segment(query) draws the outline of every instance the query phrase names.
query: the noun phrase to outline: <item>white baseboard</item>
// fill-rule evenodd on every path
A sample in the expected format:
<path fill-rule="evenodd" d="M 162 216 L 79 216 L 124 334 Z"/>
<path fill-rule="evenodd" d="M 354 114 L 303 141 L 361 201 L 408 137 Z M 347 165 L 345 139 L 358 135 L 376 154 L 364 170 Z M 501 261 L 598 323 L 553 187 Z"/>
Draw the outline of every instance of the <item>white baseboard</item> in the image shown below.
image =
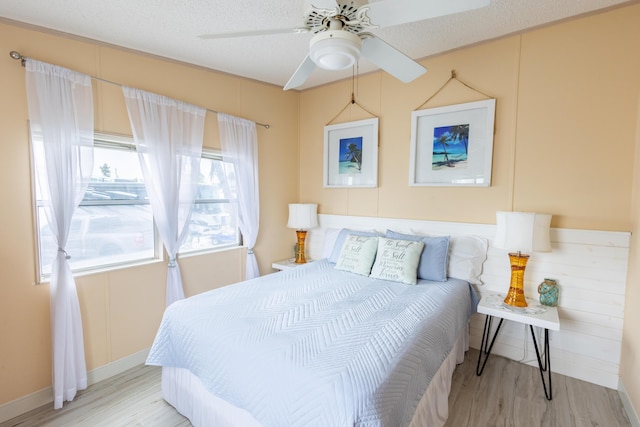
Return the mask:
<path fill-rule="evenodd" d="M 46 388 L 19 398 L 13 401 L 8 402 L 0 406 L 0 422 L 4 422 L 36 408 L 53 402 L 53 392 L 50 386 Z"/>
<path fill-rule="evenodd" d="M 623 384 L 622 380 L 619 381 L 618 391 L 623 404 L 625 410 L 630 421 L 632 427 L 640 427 L 640 418 L 633 405 Z"/>
<path fill-rule="evenodd" d="M 127 370 L 145 363 L 150 350 L 150 348 L 148 348 L 138 352 L 117 360 L 106 365 L 97 368 L 87 373 L 88 386 L 119 374 Z"/>
<path fill-rule="evenodd" d="M 0 423 L 11 419 L 32 410 L 53 402 L 53 392 L 51 387 L 47 387 L 43 389 L 19 398 L 1 405 L 0 406 Z M 87 373 L 87 380 L 88 386 L 117 375 L 127 370 L 144 363 L 149 353 L 149 348 L 138 352 L 95 369 Z"/>

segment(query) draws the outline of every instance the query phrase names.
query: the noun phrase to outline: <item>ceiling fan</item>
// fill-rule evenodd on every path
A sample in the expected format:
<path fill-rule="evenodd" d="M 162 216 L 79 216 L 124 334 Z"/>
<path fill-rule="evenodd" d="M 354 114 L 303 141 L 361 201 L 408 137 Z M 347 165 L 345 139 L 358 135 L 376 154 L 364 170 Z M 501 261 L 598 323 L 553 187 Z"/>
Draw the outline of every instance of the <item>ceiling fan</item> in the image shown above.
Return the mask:
<path fill-rule="evenodd" d="M 284 91 L 303 85 L 316 66 L 328 70 L 342 70 L 353 66 L 361 56 L 405 83 L 412 81 L 427 71 L 424 67 L 368 31 L 371 29 L 397 25 L 484 7 L 490 4 L 489 0 L 372 0 L 311 0 L 312 4 L 307 6 L 302 28 L 272 29 L 242 32 L 200 35 L 199 38 L 208 39 L 265 35 L 287 33 L 313 33 L 310 43 L 309 52 L 285 86 Z"/>

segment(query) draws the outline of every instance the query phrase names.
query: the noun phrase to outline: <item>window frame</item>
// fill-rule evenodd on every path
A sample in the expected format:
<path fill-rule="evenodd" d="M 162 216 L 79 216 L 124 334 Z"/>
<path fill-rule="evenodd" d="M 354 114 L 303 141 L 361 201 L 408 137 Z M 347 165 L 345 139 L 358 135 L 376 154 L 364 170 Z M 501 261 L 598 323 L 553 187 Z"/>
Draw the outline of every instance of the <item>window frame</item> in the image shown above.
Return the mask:
<path fill-rule="evenodd" d="M 238 225 L 236 222 L 236 232 L 235 230 L 236 240 L 234 243 L 221 244 L 206 248 L 202 248 L 186 250 L 179 249 L 178 256 L 187 257 L 209 253 L 227 249 L 231 249 L 243 246 L 242 236 Z M 202 147 L 201 159 L 206 159 L 224 162 L 224 158 L 221 150 Z M 229 198 L 223 199 L 196 199 L 194 201 L 194 207 L 198 204 L 223 203 L 234 203 L 234 200 Z"/>
<path fill-rule="evenodd" d="M 150 258 L 141 258 L 133 260 L 101 264 L 88 267 L 72 268 L 72 273 L 74 277 L 110 271 L 161 262 L 165 261 L 165 251 L 154 219 L 153 221 L 154 255 Z M 39 210 L 42 205 L 37 196 L 35 162 L 33 156 L 33 149 L 30 145 L 30 164 L 31 168 L 33 231 L 35 253 L 36 283 L 50 283 L 51 274 L 42 272 L 42 258 L 40 229 L 42 225 Z M 94 132 L 94 147 L 128 151 L 137 155 L 136 147 L 132 136 L 106 133 Z M 217 245 L 210 247 L 187 250 L 178 252 L 180 256 L 187 257 L 242 247 L 243 243 L 239 227 L 237 222 L 235 234 L 237 238 L 235 242 Z M 134 205 L 150 205 L 150 200 L 117 200 L 117 202 L 104 200 L 98 200 L 82 201 L 78 206 L 111 206 Z M 222 152 L 218 150 L 202 148 L 201 159 L 209 159 L 224 162 Z M 196 199 L 193 205 L 216 203 L 234 203 L 233 199 Z"/>
<path fill-rule="evenodd" d="M 155 222 L 152 217 L 153 240 L 153 256 L 149 258 L 140 258 L 133 260 L 101 264 L 88 267 L 72 267 L 71 270 L 74 277 L 110 271 L 142 265 L 163 262 L 165 258 L 161 240 Z M 50 283 L 51 274 L 42 272 L 42 258 L 40 229 L 42 225 L 39 210 L 42 205 L 37 196 L 35 162 L 33 156 L 33 148 L 30 146 L 31 174 L 32 183 L 33 227 L 34 239 L 36 276 L 38 284 Z M 94 147 L 133 152 L 137 157 L 137 152 L 132 136 L 94 132 Z M 81 201 L 78 207 L 87 206 L 112 206 L 135 205 L 150 205 L 150 200 L 117 200 L 117 202 L 101 200 Z"/>

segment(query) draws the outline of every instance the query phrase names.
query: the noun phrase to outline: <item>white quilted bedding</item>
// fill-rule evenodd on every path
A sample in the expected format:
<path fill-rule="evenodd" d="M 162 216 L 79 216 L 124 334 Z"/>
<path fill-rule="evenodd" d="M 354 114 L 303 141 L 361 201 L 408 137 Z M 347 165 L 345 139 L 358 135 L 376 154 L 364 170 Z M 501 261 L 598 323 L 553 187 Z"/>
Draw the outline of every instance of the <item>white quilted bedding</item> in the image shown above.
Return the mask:
<path fill-rule="evenodd" d="M 457 279 L 441 282 L 420 281 L 416 286 L 374 279 L 336 270 L 325 259 L 293 269 L 225 287 L 176 302 L 167 308 L 146 364 L 185 368 L 198 377 L 209 391 L 248 412 L 264 426 L 404 426 L 408 424 L 424 391 L 476 307 L 478 299 L 469 283 Z"/>

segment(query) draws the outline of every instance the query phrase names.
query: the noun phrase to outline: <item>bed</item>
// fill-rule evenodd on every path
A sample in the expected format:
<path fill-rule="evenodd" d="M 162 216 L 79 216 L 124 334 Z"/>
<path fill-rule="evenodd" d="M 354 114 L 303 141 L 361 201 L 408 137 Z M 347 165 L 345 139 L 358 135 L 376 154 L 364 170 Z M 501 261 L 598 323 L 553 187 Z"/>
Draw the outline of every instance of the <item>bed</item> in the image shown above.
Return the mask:
<path fill-rule="evenodd" d="M 146 364 L 162 366 L 162 396 L 196 426 L 443 426 L 448 414 L 448 398 L 452 373 L 468 348 L 468 322 L 477 305 L 477 296 L 469 281 L 445 276 L 443 280 L 421 279 L 418 266 L 429 261 L 423 255 L 427 252 L 433 255 L 436 247 L 418 239 L 404 240 L 398 236 L 360 235 L 342 229 L 329 257 L 299 267 L 200 294 L 173 304 L 166 310 Z M 366 249 L 357 242 L 369 245 L 374 259 L 361 262 Z M 379 265 L 385 253 L 391 255 L 382 269 Z M 392 258 L 397 257 L 402 250 L 402 269 Z M 410 272 L 408 280 L 401 271 L 407 263 Z M 355 255 L 346 250 L 347 245 L 357 249 Z M 395 245 L 390 253 L 388 244 Z"/>

